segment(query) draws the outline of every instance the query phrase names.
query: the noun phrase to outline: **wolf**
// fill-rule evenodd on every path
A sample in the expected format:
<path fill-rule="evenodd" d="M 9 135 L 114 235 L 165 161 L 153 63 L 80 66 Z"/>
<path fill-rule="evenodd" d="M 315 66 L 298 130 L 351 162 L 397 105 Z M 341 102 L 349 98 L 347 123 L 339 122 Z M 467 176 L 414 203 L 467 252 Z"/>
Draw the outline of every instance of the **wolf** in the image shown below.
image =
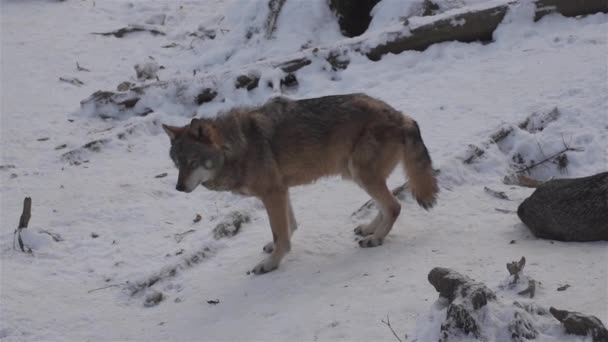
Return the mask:
<path fill-rule="evenodd" d="M 323 177 L 338 175 L 345 179 L 353 181 L 371 196 L 379 208 L 377 215 L 367 224 L 360 225 L 354 229 L 354 233 L 363 237 L 357 243 L 362 247 L 373 247 L 381 245 L 400 213 L 401 206 L 387 186 L 386 180 L 398 163 L 402 163 L 409 180 L 409 187 L 418 204 L 428 210 L 437 202 L 438 186 L 432 167 L 432 161 L 422 138 L 417 122 L 380 100 L 361 93 L 294 100 L 276 96 L 260 106 L 234 108 L 213 118 L 195 118 L 183 127 L 161 125 L 171 140 L 170 157 L 179 171 L 175 190 L 190 193 L 200 184 L 212 191 L 227 191 L 259 198 L 264 205 L 269 219 L 273 240 L 262 248 L 270 254 L 251 270 L 255 275 L 275 270 L 291 248 L 291 237 L 297 226 L 289 195 L 289 188 L 311 183 Z"/>

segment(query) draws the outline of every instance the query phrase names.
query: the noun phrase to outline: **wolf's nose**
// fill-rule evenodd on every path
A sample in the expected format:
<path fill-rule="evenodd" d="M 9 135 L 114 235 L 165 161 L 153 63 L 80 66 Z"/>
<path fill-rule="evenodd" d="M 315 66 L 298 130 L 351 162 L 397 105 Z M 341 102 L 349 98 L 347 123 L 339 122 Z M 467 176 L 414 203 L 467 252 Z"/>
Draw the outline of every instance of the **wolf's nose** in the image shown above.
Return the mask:
<path fill-rule="evenodd" d="M 182 184 L 177 184 L 176 186 L 176 190 L 181 191 L 179 192 L 184 192 L 186 189 L 184 185 Z"/>

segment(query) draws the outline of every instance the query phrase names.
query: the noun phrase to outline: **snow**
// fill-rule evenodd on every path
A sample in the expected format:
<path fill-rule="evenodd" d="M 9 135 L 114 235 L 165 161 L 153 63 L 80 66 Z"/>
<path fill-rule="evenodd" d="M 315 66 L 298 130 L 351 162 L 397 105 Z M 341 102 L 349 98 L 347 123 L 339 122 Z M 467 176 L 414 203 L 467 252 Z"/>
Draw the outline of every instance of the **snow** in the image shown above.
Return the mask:
<path fill-rule="evenodd" d="M 608 322 L 608 252 L 607 243 L 566 243 L 535 239 L 514 214 L 500 213 L 495 208 L 512 210 L 534 190 L 504 185 L 501 179 L 512 170 L 512 158 L 519 153 L 532 161 L 560 150 L 564 142 L 583 151 L 568 153 L 569 165 L 562 175 L 552 166 L 542 167 L 533 175 L 540 178 L 586 176 L 608 169 L 607 14 L 598 14 L 577 19 L 551 15 L 534 24 L 528 6 L 513 9 L 495 33 L 493 44 L 447 42 L 423 51 L 384 56 L 379 63 L 353 53 L 347 70 L 330 72 L 321 58 L 298 72 L 299 89 L 286 95 L 297 98 L 363 91 L 380 98 L 416 119 L 440 177 L 441 192 L 438 205 L 428 213 L 407 198 L 395 227 L 381 248 L 360 249 L 351 230 L 364 219 L 349 215 L 369 198 L 353 184 L 332 178 L 290 190 L 299 229 L 292 241 L 292 251 L 275 272 L 260 276 L 245 275 L 263 256 L 262 247 L 271 237 L 264 208 L 258 200 L 200 189 L 188 195 L 174 191 L 177 174 L 168 156 L 169 141 L 157 123 L 186 124 L 193 114 L 210 117 L 233 106 L 261 103 L 280 92 L 277 88 L 236 89 L 222 73 L 240 69 L 243 65 L 299 53 L 304 43 L 311 47 L 345 41 L 322 1 L 287 1 L 273 39 L 265 40 L 261 31 L 246 39 L 247 30 L 263 22 L 268 8 L 264 2 L 232 0 L 186 1 L 6 1 L 2 2 L 1 164 L 16 166 L 0 170 L 1 223 L 0 338 L 7 341 L 36 340 L 326 340 L 389 341 L 395 339 L 381 320 L 389 316 L 395 332 L 420 341 L 435 340 L 441 312 L 435 291 L 425 278 L 434 266 L 450 267 L 496 289 L 507 274 L 505 263 L 527 256 L 526 274 L 542 283 L 534 300 L 539 305 L 583 312 Z M 123 81 L 137 82 L 133 65 L 148 61 L 150 56 L 165 68 L 157 71 L 161 80 L 179 79 L 200 82 L 196 75 L 212 74 L 222 97 L 197 108 L 180 103 L 180 89 L 164 90 L 147 97 L 142 105 L 157 109 L 147 116 L 104 121 L 79 108 L 79 101 L 98 90 L 112 90 Z M 501 146 L 491 145 L 477 164 L 465 165 L 461 161 L 470 143 L 480 146 L 500 127 L 516 125 L 534 112 L 546 113 L 557 107 L 562 116 L 535 134 L 518 128 Z M 13 235 L 25 196 L 33 197 L 32 218 L 24 236 L 35 252 L 33 256 L 12 250 Z M 215 240 L 212 229 L 235 211 L 252 216 L 236 236 Z M 161 37 L 139 32 L 120 39 L 89 34 L 117 29 L 131 24 L 155 26 L 167 34 Z M 125 283 L 134 284 L 179 265 L 177 274 L 132 297 Z M 79 151 L 80 165 L 71 165 L 61 155 L 96 139 L 111 139 L 99 152 Z M 143 307 L 146 295 L 160 290 L 166 298 L 155 307 Z M 394 23 L 390 15 L 374 20 L 374 35 Z M 498 200 L 484 192 L 484 186 L 506 193 L 512 201 Z M 262 80 L 277 80 L 281 75 L 267 67 L 259 69 Z M 86 84 L 80 87 L 58 81 L 58 77 L 76 77 Z M 546 337 L 573 341 L 556 327 Z M 388 180 L 392 187 L 404 182 L 399 170 Z M 188 36 L 215 29 L 215 39 Z M 188 266 L 187 259 L 204 251 L 201 262 Z M 63 241 L 55 242 L 40 229 L 62 235 Z M 174 236 L 192 229 L 179 243 Z M 76 62 L 92 71 L 76 72 Z M 571 284 L 566 291 L 556 292 L 557 286 Z M 130 130 L 125 139 L 117 139 L 116 134 Z M 477 0 L 472 6 L 490 6 Z M 203 220 L 193 224 L 197 212 Z M 161 47 L 176 42 L 176 48 Z"/>

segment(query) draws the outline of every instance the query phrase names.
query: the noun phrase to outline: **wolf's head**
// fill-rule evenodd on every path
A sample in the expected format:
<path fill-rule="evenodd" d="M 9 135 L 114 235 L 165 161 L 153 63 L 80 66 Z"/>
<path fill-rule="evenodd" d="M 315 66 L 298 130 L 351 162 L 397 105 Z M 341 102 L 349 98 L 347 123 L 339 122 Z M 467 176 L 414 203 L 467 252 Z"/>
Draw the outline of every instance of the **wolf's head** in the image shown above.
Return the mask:
<path fill-rule="evenodd" d="M 221 148 L 223 141 L 221 133 L 212 121 L 203 119 L 193 119 L 190 124 L 183 127 L 177 127 L 161 125 L 170 138 L 171 143 L 170 156 L 176 166 L 179 170 L 179 174 L 176 186 L 176 190 L 189 193 L 193 191 L 199 184 L 211 180 L 222 167 L 224 160 L 223 152 Z"/>

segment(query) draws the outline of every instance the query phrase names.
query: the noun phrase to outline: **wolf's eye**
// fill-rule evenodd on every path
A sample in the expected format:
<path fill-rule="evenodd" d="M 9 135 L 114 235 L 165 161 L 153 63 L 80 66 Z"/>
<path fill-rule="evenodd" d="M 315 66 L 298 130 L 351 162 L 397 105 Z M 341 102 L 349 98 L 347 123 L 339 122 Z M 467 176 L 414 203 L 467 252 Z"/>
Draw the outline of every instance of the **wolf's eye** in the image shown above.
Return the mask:
<path fill-rule="evenodd" d="M 211 169 L 213 166 L 213 161 L 208 159 L 204 161 L 203 166 L 207 169 Z"/>
<path fill-rule="evenodd" d="M 198 161 L 196 160 L 192 160 L 188 162 L 188 165 L 192 168 L 194 168 L 198 166 Z"/>

